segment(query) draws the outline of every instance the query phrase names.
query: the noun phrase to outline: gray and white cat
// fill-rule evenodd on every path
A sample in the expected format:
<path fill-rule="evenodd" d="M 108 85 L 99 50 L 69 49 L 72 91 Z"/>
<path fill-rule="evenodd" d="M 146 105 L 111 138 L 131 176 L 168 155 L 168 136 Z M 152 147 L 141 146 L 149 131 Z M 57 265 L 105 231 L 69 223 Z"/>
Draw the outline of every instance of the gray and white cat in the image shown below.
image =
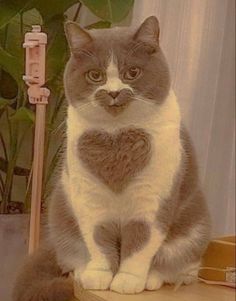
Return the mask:
<path fill-rule="evenodd" d="M 197 275 L 201 257 L 208 243 L 210 230 L 208 210 L 199 186 L 196 163 L 190 141 L 186 132 L 181 125 L 181 118 L 175 95 L 170 86 L 170 78 L 167 64 L 159 45 L 159 26 L 156 17 L 150 17 L 136 30 L 125 28 L 117 28 L 85 31 L 73 22 L 67 22 L 65 28 L 71 54 L 65 70 L 64 81 L 66 96 L 68 101 L 66 158 L 62 173 L 52 198 L 49 213 L 49 240 L 26 263 L 17 281 L 14 294 L 16 301 L 44 300 L 66 301 L 74 294 L 71 280 L 62 275 L 70 271 L 74 271 L 75 280 L 80 282 L 85 289 L 110 289 L 116 292 L 133 294 L 148 290 L 157 290 L 165 283 L 190 283 Z"/>

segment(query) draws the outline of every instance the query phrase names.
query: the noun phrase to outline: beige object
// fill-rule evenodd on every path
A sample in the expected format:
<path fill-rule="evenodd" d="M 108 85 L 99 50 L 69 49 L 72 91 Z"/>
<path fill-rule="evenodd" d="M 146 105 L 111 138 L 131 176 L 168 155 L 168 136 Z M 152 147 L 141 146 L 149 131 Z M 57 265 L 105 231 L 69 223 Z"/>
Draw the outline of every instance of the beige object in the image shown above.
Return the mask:
<path fill-rule="evenodd" d="M 47 88 L 40 87 L 45 84 L 45 59 L 47 39 L 47 35 L 41 31 L 41 27 L 37 25 L 34 25 L 31 32 L 26 33 L 23 46 L 26 50 L 25 71 L 26 74 L 22 77 L 29 87 L 27 93 L 28 91 L 29 102 L 32 104 L 36 104 L 36 112 L 35 131 L 34 144 L 33 167 L 32 192 L 31 205 L 30 230 L 29 239 L 29 253 L 32 253 L 39 247 L 40 225 L 41 197 L 43 169 L 44 147 L 45 125 L 45 116 L 47 100 L 49 96 L 50 92 Z"/>
<path fill-rule="evenodd" d="M 75 290 L 75 294 L 77 294 L 78 298 L 72 301 L 80 300 L 78 301 L 214 301 L 235 301 L 235 290 L 231 288 L 224 287 L 218 286 L 212 286 L 204 284 L 197 283 L 187 286 L 181 286 L 176 292 L 173 286 L 164 286 L 159 290 L 154 292 L 150 292 L 146 291 L 144 293 L 135 295 L 122 295 L 108 291 L 99 291 L 93 292 L 89 291 L 89 295 L 86 296 Z"/>
<path fill-rule="evenodd" d="M 219 284 L 234 287 L 236 286 L 236 257 L 235 259 L 236 253 L 236 236 L 231 236 L 229 237 L 225 237 L 216 239 L 211 241 L 208 247 L 206 252 L 203 257 L 202 262 L 202 267 L 199 273 L 199 278 L 206 283 L 213 284 Z"/>

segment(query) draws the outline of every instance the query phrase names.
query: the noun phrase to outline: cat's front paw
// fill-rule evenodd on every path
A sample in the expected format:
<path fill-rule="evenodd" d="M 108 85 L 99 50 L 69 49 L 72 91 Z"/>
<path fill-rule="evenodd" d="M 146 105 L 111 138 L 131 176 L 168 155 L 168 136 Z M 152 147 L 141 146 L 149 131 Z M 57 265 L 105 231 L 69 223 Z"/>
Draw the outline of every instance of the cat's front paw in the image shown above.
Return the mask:
<path fill-rule="evenodd" d="M 156 290 L 160 289 L 163 284 L 163 280 L 162 279 L 157 271 L 151 271 L 148 276 L 146 284 L 146 289 L 149 290 Z"/>
<path fill-rule="evenodd" d="M 109 270 L 98 270 L 86 269 L 80 276 L 80 281 L 84 289 L 99 290 L 105 290 L 109 288 L 112 280 L 113 276 L 112 272 Z"/>
<path fill-rule="evenodd" d="M 145 286 L 146 279 L 138 276 L 127 273 L 121 272 L 119 272 L 114 278 L 111 284 L 111 290 L 123 294 L 133 294 L 142 292 L 144 290 Z"/>

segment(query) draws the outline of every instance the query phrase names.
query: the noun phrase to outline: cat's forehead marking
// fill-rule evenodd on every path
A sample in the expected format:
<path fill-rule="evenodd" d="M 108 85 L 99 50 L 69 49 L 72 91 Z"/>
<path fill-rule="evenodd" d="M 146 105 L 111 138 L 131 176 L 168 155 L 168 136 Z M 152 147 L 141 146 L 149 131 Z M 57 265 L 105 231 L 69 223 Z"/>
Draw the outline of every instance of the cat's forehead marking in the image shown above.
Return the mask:
<path fill-rule="evenodd" d="M 113 52 L 111 50 L 111 53 L 108 60 L 108 64 L 106 70 L 106 77 L 107 79 L 105 84 L 99 87 L 96 91 L 103 89 L 109 91 L 107 92 L 116 91 L 120 91 L 123 89 L 130 89 L 132 92 L 132 88 L 127 84 L 123 82 L 122 81 L 120 77 L 118 65 L 118 61 Z"/>
<path fill-rule="evenodd" d="M 115 78 L 119 78 L 119 72 L 117 64 L 117 60 L 116 57 L 115 57 L 113 52 L 111 52 L 111 56 L 110 54 L 108 65 L 106 70 L 107 78 L 110 79 Z"/>

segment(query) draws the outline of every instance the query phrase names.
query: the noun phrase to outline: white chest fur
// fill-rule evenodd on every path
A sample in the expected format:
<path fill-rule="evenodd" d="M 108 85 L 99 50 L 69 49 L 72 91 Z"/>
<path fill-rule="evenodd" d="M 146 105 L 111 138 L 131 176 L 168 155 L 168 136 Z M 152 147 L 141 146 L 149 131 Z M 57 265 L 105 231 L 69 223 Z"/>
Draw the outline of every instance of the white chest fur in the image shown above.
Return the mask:
<path fill-rule="evenodd" d="M 88 109 L 82 110 L 71 107 L 68 108 L 67 151 L 67 158 L 68 174 L 63 173 L 63 183 L 70 201 L 77 215 L 81 218 L 88 215 L 92 218 L 104 220 L 117 218 L 120 220 L 141 217 L 145 212 L 150 214 L 150 219 L 157 212 L 160 201 L 169 197 L 172 187 L 174 177 L 179 168 L 181 157 L 181 145 L 179 136 L 180 120 L 180 115 L 178 105 L 174 93 L 170 92 L 169 96 L 161 106 L 143 103 L 135 103 L 131 105 L 123 115 L 115 120 L 100 108 L 92 106 Z M 117 194 L 113 192 L 85 167 L 78 157 L 78 139 L 83 132 L 93 128 L 102 129 L 113 134 L 115 130 L 131 126 L 142 128 L 151 136 L 152 150 L 152 156 L 148 165 L 131 181 L 126 189 L 121 193 Z"/>

